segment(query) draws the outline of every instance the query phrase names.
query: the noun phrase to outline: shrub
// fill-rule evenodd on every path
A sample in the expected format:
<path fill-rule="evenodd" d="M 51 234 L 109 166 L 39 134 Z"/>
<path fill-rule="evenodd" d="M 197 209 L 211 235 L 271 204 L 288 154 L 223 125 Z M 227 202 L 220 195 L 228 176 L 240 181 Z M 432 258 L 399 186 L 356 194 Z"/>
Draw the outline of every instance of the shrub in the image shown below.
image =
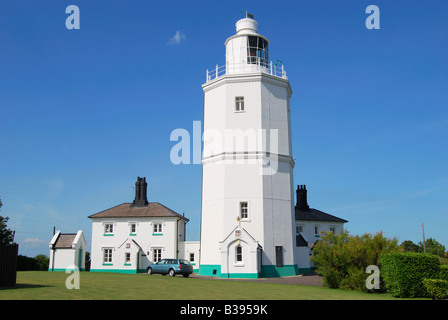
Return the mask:
<path fill-rule="evenodd" d="M 444 280 L 436 279 L 423 279 L 423 284 L 426 289 L 428 293 L 432 298 L 433 300 L 438 299 L 443 299 L 447 293 L 448 291 L 448 281 Z"/>
<path fill-rule="evenodd" d="M 381 232 L 374 236 L 371 234 L 365 234 L 361 236 L 352 236 L 345 231 L 339 234 L 335 234 L 331 232 L 324 233 L 321 238 L 322 240 L 316 243 L 313 248 L 313 255 L 312 260 L 315 264 L 317 273 L 323 276 L 323 285 L 332 288 L 344 288 L 365 291 L 369 291 L 366 287 L 365 282 L 369 274 L 364 273 L 368 265 L 376 265 L 380 267 L 379 257 L 384 253 L 398 250 L 397 240 L 385 238 Z"/>
<path fill-rule="evenodd" d="M 440 269 L 439 279 L 448 281 L 448 265 L 442 265 L 441 264 Z"/>
<path fill-rule="evenodd" d="M 428 297 L 429 295 L 423 284 L 423 278 L 434 279 L 439 278 L 440 266 L 439 258 L 434 255 L 421 253 L 403 252 L 392 253 L 384 254 L 381 258 L 382 267 L 381 268 L 381 275 L 385 283 L 386 288 L 391 295 L 397 297 L 409 298 L 418 297 Z"/>

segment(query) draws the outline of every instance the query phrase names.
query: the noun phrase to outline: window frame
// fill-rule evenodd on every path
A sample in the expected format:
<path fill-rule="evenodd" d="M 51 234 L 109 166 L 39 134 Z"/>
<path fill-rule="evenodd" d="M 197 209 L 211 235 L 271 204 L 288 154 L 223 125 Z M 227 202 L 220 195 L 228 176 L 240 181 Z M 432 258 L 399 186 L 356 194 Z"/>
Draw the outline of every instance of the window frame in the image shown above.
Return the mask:
<path fill-rule="evenodd" d="M 112 222 L 108 222 L 104 223 L 104 225 L 103 234 L 107 236 L 112 236 L 114 233 L 114 223 Z"/>
<path fill-rule="evenodd" d="M 241 245 L 237 245 L 235 248 L 235 262 L 238 266 L 239 265 L 243 264 L 243 249 Z"/>
<path fill-rule="evenodd" d="M 125 252 L 125 260 L 124 265 L 131 265 L 131 253 L 129 252 Z"/>
<path fill-rule="evenodd" d="M 235 107 L 234 111 L 237 113 L 244 113 L 245 111 L 245 101 L 244 96 L 235 96 Z"/>
<path fill-rule="evenodd" d="M 153 252 L 152 256 L 153 260 L 153 263 L 156 263 L 162 260 L 163 260 L 161 256 L 162 256 L 162 249 L 160 248 L 153 248 Z"/>
<path fill-rule="evenodd" d="M 133 222 L 131 222 L 130 225 L 130 235 L 136 235 L 136 229 L 137 223 Z"/>
<path fill-rule="evenodd" d="M 245 221 L 249 220 L 249 208 L 248 201 L 240 201 L 239 204 L 239 216 L 241 221 Z M 243 206 L 245 203 L 245 208 Z M 245 213 L 244 211 L 245 210 Z"/>
<path fill-rule="evenodd" d="M 111 248 L 104 248 L 103 251 L 103 265 L 112 265 L 113 263 L 113 249 Z"/>
<path fill-rule="evenodd" d="M 162 235 L 163 233 L 163 223 L 154 223 L 153 226 L 153 235 Z"/>

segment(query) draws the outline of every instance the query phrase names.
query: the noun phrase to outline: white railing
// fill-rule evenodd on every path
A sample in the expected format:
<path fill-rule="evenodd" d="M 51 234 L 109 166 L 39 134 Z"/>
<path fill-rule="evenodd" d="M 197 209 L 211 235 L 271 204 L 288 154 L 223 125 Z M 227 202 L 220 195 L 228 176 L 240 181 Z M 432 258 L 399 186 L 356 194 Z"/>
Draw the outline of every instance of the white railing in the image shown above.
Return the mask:
<path fill-rule="evenodd" d="M 251 64 L 228 64 L 220 66 L 216 65 L 216 68 L 206 69 L 206 82 L 216 79 L 223 75 L 228 74 L 232 74 L 252 72 L 260 72 L 268 74 L 285 79 L 287 79 L 286 72 L 284 66 L 277 63 L 273 64 L 272 60 L 269 65 L 264 64 L 260 64 L 260 60 L 258 60 L 257 63 Z"/>

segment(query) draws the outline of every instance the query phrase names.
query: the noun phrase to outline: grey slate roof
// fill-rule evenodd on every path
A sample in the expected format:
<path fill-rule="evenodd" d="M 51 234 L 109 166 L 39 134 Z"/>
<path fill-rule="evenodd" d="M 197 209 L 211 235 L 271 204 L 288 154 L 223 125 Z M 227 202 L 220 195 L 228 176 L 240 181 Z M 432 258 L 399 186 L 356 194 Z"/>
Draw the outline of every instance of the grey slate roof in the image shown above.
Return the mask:
<path fill-rule="evenodd" d="M 329 214 L 316 209 L 309 208 L 311 209 L 307 210 L 299 210 L 296 206 L 295 208 L 295 220 L 317 221 L 341 222 L 344 223 L 348 222 L 348 221 Z"/>
<path fill-rule="evenodd" d="M 190 220 L 174 211 L 157 202 L 150 202 L 144 206 L 135 206 L 131 203 L 124 203 L 92 215 L 88 216 L 88 218 L 120 218 L 143 217 L 175 217 L 183 219 L 188 221 Z"/>
<path fill-rule="evenodd" d="M 55 243 L 54 246 L 55 249 L 72 248 L 72 245 L 75 238 L 76 237 L 76 233 L 64 234 L 61 233 Z"/>

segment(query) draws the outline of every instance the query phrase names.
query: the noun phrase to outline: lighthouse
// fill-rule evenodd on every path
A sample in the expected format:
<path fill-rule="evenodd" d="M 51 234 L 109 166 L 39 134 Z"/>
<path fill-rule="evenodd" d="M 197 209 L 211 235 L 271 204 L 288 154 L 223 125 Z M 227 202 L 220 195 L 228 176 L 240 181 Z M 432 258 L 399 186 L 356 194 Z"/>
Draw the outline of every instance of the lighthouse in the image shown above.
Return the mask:
<path fill-rule="evenodd" d="M 269 59 L 270 40 L 258 33 L 258 22 L 247 16 L 236 22 L 236 33 L 225 41 L 225 64 L 206 71 L 206 81 L 202 86 L 204 93 L 204 145 L 202 159 L 202 190 L 200 264 L 199 275 L 227 278 L 251 278 L 289 276 L 299 274 L 294 253 L 295 226 L 293 173 L 294 163 L 292 155 L 290 106 L 291 89 L 285 68 Z"/>

